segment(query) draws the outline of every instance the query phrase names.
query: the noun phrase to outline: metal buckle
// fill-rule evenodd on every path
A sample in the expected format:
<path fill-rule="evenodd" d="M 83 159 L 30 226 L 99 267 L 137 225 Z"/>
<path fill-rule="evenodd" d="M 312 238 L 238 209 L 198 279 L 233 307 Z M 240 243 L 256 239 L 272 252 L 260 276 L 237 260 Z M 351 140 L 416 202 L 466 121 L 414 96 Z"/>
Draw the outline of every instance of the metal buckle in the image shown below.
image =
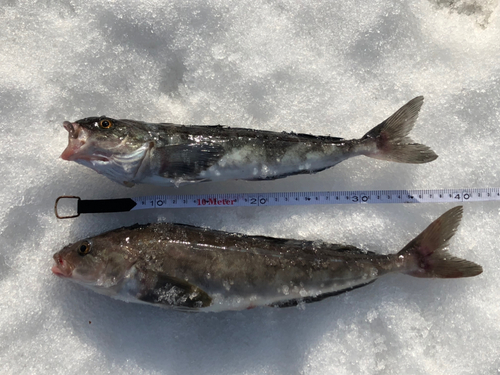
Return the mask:
<path fill-rule="evenodd" d="M 58 219 L 63 219 L 74 218 L 80 216 L 80 213 L 75 214 L 77 215 L 64 216 L 60 216 L 57 209 L 59 201 L 64 198 L 65 199 L 76 199 L 80 202 L 81 198 L 77 196 L 60 196 L 56 199 L 54 207 L 55 215 Z"/>

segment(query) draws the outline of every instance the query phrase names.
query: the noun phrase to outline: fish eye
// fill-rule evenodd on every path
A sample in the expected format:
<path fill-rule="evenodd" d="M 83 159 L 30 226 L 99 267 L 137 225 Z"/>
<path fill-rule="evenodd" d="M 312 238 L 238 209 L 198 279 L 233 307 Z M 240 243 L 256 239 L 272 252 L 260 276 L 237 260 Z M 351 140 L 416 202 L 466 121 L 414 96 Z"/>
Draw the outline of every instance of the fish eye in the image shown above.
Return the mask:
<path fill-rule="evenodd" d="M 103 129 L 108 129 L 112 127 L 113 126 L 113 122 L 111 120 L 107 119 L 103 119 L 99 121 L 99 127 Z"/>
<path fill-rule="evenodd" d="M 83 242 L 80 246 L 77 251 L 79 255 L 83 256 L 89 253 L 90 251 L 90 243 L 86 242 Z"/>

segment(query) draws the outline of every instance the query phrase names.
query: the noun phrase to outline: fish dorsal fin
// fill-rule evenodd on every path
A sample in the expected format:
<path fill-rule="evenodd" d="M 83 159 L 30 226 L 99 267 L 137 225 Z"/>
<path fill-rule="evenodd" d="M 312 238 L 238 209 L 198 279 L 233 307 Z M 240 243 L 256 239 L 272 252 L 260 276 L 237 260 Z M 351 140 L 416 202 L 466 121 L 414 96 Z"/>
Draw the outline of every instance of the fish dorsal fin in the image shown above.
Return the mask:
<path fill-rule="evenodd" d="M 198 287 L 182 279 L 170 276 L 163 273 L 155 273 L 156 281 L 154 287 L 148 288 L 137 297 L 142 301 L 155 304 L 160 304 L 175 307 L 200 308 L 210 306 L 212 299 L 207 293 Z M 152 277 L 151 272 L 150 271 L 148 277 Z"/>

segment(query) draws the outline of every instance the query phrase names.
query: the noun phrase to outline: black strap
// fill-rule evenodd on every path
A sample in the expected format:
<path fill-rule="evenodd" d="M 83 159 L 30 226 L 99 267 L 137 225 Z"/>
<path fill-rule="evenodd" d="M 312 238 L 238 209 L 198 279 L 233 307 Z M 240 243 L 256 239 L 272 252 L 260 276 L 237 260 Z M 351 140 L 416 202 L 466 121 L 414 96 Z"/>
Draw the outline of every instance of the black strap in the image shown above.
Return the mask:
<path fill-rule="evenodd" d="M 121 212 L 125 212 L 129 211 L 136 206 L 136 202 L 130 198 L 114 199 L 92 200 L 82 200 L 77 196 L 59 196 L 55 202 L 54 209 L 56 217 L 60 219 L 64 219 L 78 217 L 82 213 L 100 213 Z M 61 199 L 70 199 L 77 200 L 76 214 L 64 215 L 60 215 L 58 211 L 58 204 Z"/>
<path fill-rule="evenodd" d="M 92 200 L 78 200 L 77 209 L 78 214 L 85 213 L 101 213 L 120 212 L 124 212 L 129 211 L 136 206 L 136 202 L 129 198 L 124 198 L 120 199 L 114 199 Z"/>

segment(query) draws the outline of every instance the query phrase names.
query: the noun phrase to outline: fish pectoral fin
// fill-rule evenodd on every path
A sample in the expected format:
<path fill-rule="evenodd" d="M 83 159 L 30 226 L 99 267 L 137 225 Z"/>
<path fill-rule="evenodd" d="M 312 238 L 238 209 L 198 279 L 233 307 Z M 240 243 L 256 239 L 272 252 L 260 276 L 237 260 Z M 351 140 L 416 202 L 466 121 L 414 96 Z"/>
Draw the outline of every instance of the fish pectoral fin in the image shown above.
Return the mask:
<path fill-rule="evenodd" d="M 330 297 L 345 293 L 372 283 L 377 280 L 375 279 L 368 282 L 344 289 L 326 293 L 320 294 L 316 296 L 312 297 L 306 297 L 297 299 L 293 299 L 275 303 L 269 305 L 269 306 L 283 308 L 296 306 L 301 303 L 308 303 L 317 302 L 329 297 Z"/>
<path fill-rule="evenodd" d="M 198 173 L 207 169 L 221 159 L 224 154 L 224 149 L 222 145 L 212 144 L 185 144 L 181 145 L 175 145 L 169 146 L 156 150 L 157 153 L 162 153 L 162 164 L 158 173 L 163 177 L 174 178 L 182 178 L 187 181 L 191 179 L 199 179 Z"/>
<path fill-rule="evenodd" d="M 156 281 L 153 287 L 142 291 L 137 298 L 145 302 L 157 304 L 162 304 L 174 307 L 198 308 L 210 306 L 212 299 L 207 293 L 198 287 L 184 280 L 161 273 L 155 273 Z"/>

